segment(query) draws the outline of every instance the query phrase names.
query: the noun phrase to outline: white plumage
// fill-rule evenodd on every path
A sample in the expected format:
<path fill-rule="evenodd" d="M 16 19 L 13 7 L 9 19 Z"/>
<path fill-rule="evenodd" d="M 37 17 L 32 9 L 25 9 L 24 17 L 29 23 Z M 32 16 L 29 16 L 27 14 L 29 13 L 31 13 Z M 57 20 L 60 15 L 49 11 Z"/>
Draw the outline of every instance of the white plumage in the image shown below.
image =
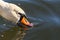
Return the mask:
<path fill-rule="evenodd" d="M 23 8 L 21 8 L 16 5 L 11 3 L 5 2 L 2 0 L 0 0 L 0 16 L 4 17 L 6 19 L 15 23 L 17 23 L 20 18 L 20 15 L 17 13 L 21 13 L 25 15 L 25 12 L 21 9 Z"/>

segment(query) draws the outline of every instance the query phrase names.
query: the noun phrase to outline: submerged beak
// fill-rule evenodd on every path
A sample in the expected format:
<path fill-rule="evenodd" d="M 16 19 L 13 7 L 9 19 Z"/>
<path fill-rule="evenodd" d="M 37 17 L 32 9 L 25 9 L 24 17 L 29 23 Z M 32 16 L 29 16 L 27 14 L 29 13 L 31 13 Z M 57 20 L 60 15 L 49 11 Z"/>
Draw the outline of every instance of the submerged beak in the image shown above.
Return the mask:
<path fill-rule="evenodd" d="M 34 25 L 28 21 L 27 18 L 23 17 L 21 21 L 21 23 L 22 23 L 27 26 L 32 27 Z"/>

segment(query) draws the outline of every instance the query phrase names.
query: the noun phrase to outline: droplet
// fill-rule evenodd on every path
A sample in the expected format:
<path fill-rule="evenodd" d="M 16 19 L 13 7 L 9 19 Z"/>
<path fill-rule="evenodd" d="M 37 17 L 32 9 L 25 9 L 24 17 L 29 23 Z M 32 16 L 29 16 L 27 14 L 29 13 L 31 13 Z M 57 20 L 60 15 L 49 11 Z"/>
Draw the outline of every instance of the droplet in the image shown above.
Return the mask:
<path fill-rule="evenodd" d="M 1 35 L 1 37 L 4 37 L 4 35 Z"/>
<path fill-rule="evenodd" d="M 6 24 L 2 24 L 5 26 L 6 26 Z"/>

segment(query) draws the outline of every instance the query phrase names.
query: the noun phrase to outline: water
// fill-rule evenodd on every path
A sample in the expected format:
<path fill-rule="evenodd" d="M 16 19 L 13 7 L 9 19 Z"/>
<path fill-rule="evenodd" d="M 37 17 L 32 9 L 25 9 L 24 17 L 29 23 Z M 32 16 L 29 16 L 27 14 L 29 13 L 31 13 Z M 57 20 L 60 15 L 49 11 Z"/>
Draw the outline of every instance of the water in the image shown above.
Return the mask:
<path fill-rule="evenodd" d="M 38 24 L 35 26 L 34 27 L 34 28 L 28 31 L 27 34 L 26 36 L 25 34 L 24 40 L 60 40 L 60 1 L 58 0 L 4 0 L 6 1 L 17 4 L 18 6 L 22 7 L 22 10 L 23 8 L 31 22 Z M 10 31 L 9 33 L 12 35 Z M 13 31 L 12 33 L 14 34 Z M 9 37 L 11 37 L 10 35 Z M 45 23 L 42 23 L 43 22 Z M 8 33 L 8 35 L 9 35 L 9 34 Z"/>

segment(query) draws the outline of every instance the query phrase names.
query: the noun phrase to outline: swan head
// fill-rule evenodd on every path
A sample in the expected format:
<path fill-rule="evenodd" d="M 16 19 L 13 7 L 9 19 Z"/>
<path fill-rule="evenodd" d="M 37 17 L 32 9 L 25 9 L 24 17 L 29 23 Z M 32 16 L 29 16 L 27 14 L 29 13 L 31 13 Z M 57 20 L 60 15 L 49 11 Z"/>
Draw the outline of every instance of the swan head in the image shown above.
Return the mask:
<path fill-rule="evenodd" d="M 21 23 L 19 24 L 22 28 L 23 26 L 25 29 L 26 31 L 26 28 L 31 28 L 33 27 L 33 23 L 29 22 L 28 17 L 27 19 L 26 15 L 18 13 L 20 14 L 20 17 L 21 15 L 19 22 Z"/>

